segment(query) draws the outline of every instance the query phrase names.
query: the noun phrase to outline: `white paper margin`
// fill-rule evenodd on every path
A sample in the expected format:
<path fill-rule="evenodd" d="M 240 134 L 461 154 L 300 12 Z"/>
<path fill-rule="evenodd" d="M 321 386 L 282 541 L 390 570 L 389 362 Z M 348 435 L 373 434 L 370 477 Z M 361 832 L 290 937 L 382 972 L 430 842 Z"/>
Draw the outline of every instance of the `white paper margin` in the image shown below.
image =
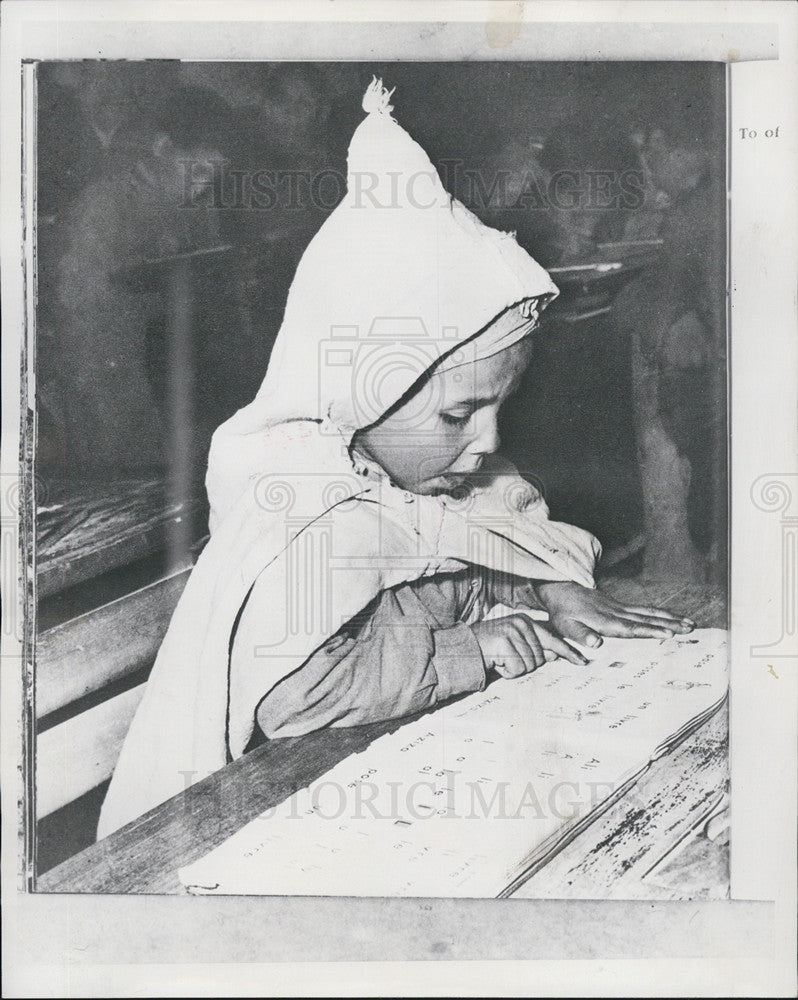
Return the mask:
<path fill-rule="evenodd" d="M 391 900 L 228 900 L 161 897 L 30 896 L 17 892 L 17 801 L 21 793 L 19 719 L 22 700 L 18 622 L 2 634 L 2 721 L 4 994 L 8 996 L 370 995 L 781 996 L 795 993 L 796 659 L 761 651 L 785 632 L 785 604 L 797 567 L 782 560 L 798 502 L 796 404 L 798 361 L 795 289 L 798 271 L 796 170 L 798 10 L 793 3 L 603 3 L 397 2 L 251 3 L 64 3 L 6 0 L 1 7 L 3 379 L 2 502 L 4 606 L 19 607 L 10 565 L 17 519 L 13 508 L 19 446 L 19 364 L 23 309 L 20 206 L 20 61 L 21 57 L 354 58 L 352 21 L 382 20 L 401 24 L 373 29 L 369 44 L 414 58 L 698 58 L 763 60 L 734 66 L 731 77 L 732 503 L 732 892 L 740 901 L 720 904 L 516 903 Z M 360 963 L 349 959 L 374 955 L 375 936 L 386 957 L 427 958 L 433 940 L 471 944 L 474 961 Z M 488 921 L 501 921 L 518 954 L 539 956 L 533 961 L 480 961 L 479 930 Z M 325 942 L 340 939 L 343 924 L 351 947 L 336 962 L 308 963 L 300 957 L 331 956 Z M 485 25 L 507 24 L 506 45 L 490 46 Z M 419 40 L 416 21 L 442 22 L 433 39 Z M 780 507 L 779 490 L 792 490 L 791 507 Z M 749 142 L 738 137 L 742 126 L 760 134 Z M 763 132 L 779 125 L 781 134 L 768 142 Z M 264 953 L 287 961 L 262 965 Z M 769 488 L 761 476 L 786 485 Z M 310 33 L 301 20 L 318 22 Z"/>

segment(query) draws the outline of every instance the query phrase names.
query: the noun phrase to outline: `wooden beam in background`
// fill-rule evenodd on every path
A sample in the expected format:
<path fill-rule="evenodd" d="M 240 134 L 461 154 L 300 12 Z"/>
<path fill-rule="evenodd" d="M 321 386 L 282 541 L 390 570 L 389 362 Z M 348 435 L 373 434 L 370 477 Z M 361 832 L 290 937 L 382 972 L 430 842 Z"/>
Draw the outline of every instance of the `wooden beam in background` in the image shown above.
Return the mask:
<path fill-rule="evenodd" d="M 93 707 L 40 734 L 37 739 L 36 772 L 37 776 L 36 787 L 37 819 L 41 819 L 78 798 L 110 777 L 116 765 L 123 741 L 144 692 L 145 684 L 141 684 Z"/>
<path fill-rule="evenodd" d="M 152 663 L 167 629 L 171 616 L 191 571 L 184 570 L 42 633 L 36 642 L 36 715 L 39 719 Z"/>

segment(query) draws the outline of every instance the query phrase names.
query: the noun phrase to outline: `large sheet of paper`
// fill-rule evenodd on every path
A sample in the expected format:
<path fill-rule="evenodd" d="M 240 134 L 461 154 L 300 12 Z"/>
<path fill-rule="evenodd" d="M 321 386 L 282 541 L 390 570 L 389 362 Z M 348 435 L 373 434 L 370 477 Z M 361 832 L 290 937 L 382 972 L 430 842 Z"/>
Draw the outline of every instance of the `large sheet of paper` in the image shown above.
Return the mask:
<path fill-rule="evenodd" d="M 194 892 L 304 895 L 484 897 L 501 895 L 623 791 L 647 767 L 717 710 L 727 692 L 726 632 L 702 629 L 689 636 L 667 639 L 607 640 L 586 667 L 558 660 L 518 679 L 495 681 L 485 690 L 446 705 L 381 738 L 275 808 L 264 813 L 202 859 L 180 871 L 181 882 Z"/>

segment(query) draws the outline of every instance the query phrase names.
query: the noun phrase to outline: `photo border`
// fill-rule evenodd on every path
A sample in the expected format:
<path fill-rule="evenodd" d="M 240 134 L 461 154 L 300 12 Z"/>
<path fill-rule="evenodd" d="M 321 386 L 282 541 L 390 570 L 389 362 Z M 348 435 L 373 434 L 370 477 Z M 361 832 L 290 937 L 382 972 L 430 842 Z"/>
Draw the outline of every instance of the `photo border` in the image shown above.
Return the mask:
<path fill-rule="evenodd" d="M 180 46 L 215 46 L 219 58 L 271 59 L 288 19 L 317 22 L 351 49 L 359 31 L 374 45 L 374 25 L 363 21 L 365 10 L 384 21 L 375 35 L 387 49 L 393 21 L 402 44 L 453 48 L 448 58 L 540 60 L 545 41 L 558 60 L 592 58 L 621 50 L 627 58 L 703 58 L 731 60 L 729 113 L 730 245 L 731 574 L 732 674 L 732 897 L 728 904 L 645 904 L 666 917 L 656 946 L 641 939 L 639 927 L 650 928 L 640 907 L 621 902 L 511 901 L 520 926 L 509 931 L 504 956 L 536 954 L 536 963 L 503 962 L 501 976 L 503 993 L 617 995 L 630 982 L 639 995 L 742 994 L 748 984 L 765 996 L 794 984 L 796 670 L 789 648 L 770 673 L 766 648 L 778 631 L 791 637 L 785 596 L 794 592 L 795 563 L 783 562 L 795 530 L 796 462 L 795 398 L 796 148 L 796 9 L 789 3 L 688 4 L 673 3 L 613 4 L 610 11 L 624 20 L 608 25 L 603 4 L 421 3 L 191 4 L 190 31 L 186 3 L 59 4 L 6 0 L 2 20 L 3 180 L 3 443 L 4 605 L 17 587 L 13 634 L 3 629 L 3 886 L 5 954 L 20 995 L 57 995 L 66 980 L 93 996 L 158 977 L 161 995 L 209 995 L 218 990 L 264 991 L 252 967 L 191 966 L 212 956 L 249 964 L 263 956 L 262 921 L 285 939 L 283 950 L 294 962 L 269 967 L 269 988 L 288 996 L 315 989 L 336 995 L 336 977 L 349 992 L 363 974 L 384 995 L 442 995 L 465 975 L 460 995 L 496 994 L 496 972 L 473 961 L 455 971 L 453 961 L 441 969 L 347 962 L 384 945 L 405 957 L 432 958 L 415 937 L 419 921 L 438 936 L 458 935 L 466 954 L 482 957 L 479 923 L 497 921 L 503 901 L 389 900 L 204 899 L 201 912 L 192 897 L 54 897 L 17 893 L 17 841 L 19 810 L 28 799 L 20 784 L 19 706 L 26 700 L 21 670 L 15 683 L 11 662 L 23 663 L 29 641 L 18 630 L 32 627 L 19 602 L 32 599 L 29 563 L 8 574 L 8 531 L 21 543 L 31 528 L 32 489 L 18 481 L 20 393 L 27 391 L 18 359 L 32 284 L 22 285 L 20 190 L 21 69 L 23 58 L 174 57 Z M 763 182 L 761 153 L 735 139 L 735 131 L 762 115 L 763 94 L 768 117 L 784 121 L 783 145 L 772 151 L 765 202 L 755 189 Z M 333 966 L 295 967 L 297 934 L 311 957 L 314 934 L 322 942 L 333 920 L 347 925 L 352 945 Z M 530 921 L 543 922 L 552 954 L 582 961 L 546 962 L 524 928 Z M 588 935 L 578 946 L 571 938 L 607 919 L 616 935 L 603 956 Z M 317 34 L 288 28 L 295 44 L 321 49 Z M 181 949 L 167 925 L 177 920 L 190 930 L 190 945 Z M 181 962 L 180 983 L 167 988 L 161 979 L 169 961 Z M 767 321 L 771 355 L 752 334 Z M 376 918 L 381 923 L 382 942 L 362 938 Z M 434 9 L 435 32 L 425 35 L 424 23 Z M 768 266 L 765 303 L 761 292 L 763 260 Z M 36 416 L 22 409 L 29 436 Z M 151 919 L 157 919 L 161 942 L 153 941 Z M 325 48 L 304 58 L 328 58 Z M 282 50 L 284 60 L 304 57 Z M 53 993 L 42 993 L 50 976 Z M 639 29 L 659 24 L 660 33 Z M 90 929 L 102 924 L 105 938 Z"/>

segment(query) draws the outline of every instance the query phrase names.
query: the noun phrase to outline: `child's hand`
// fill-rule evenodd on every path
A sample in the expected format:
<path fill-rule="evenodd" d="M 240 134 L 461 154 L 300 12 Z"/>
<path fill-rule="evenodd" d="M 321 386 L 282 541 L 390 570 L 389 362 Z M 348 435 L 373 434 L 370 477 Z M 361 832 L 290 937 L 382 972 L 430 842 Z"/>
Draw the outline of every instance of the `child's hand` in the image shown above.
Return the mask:
<path fill-rule="evenodd" d="M 643 607 L 626 606 L 599 592 L 572 582 L 543 582 L 536 585 L 538 596 L 549 613 L 551 625 L 563 636 L 585 645 L 596 647 L 602 644 L 601 635 L 623 637 L 667 637 L 691 632 L 696 624 L 689 619 L 677 617 L 662 609 Z"/>
<path fill-rule="evenodd" d="M 534 670 L 546 662 L 561 656 L 576 664 L 586 664 L 588 660 L 541 623 L 534 622 L 525 614 L 516 614 L 493 620 L 476 622 L 470 626 L 480 646 L 487 669 L 493 669 L 504 678 L 514 678 Z"/>

